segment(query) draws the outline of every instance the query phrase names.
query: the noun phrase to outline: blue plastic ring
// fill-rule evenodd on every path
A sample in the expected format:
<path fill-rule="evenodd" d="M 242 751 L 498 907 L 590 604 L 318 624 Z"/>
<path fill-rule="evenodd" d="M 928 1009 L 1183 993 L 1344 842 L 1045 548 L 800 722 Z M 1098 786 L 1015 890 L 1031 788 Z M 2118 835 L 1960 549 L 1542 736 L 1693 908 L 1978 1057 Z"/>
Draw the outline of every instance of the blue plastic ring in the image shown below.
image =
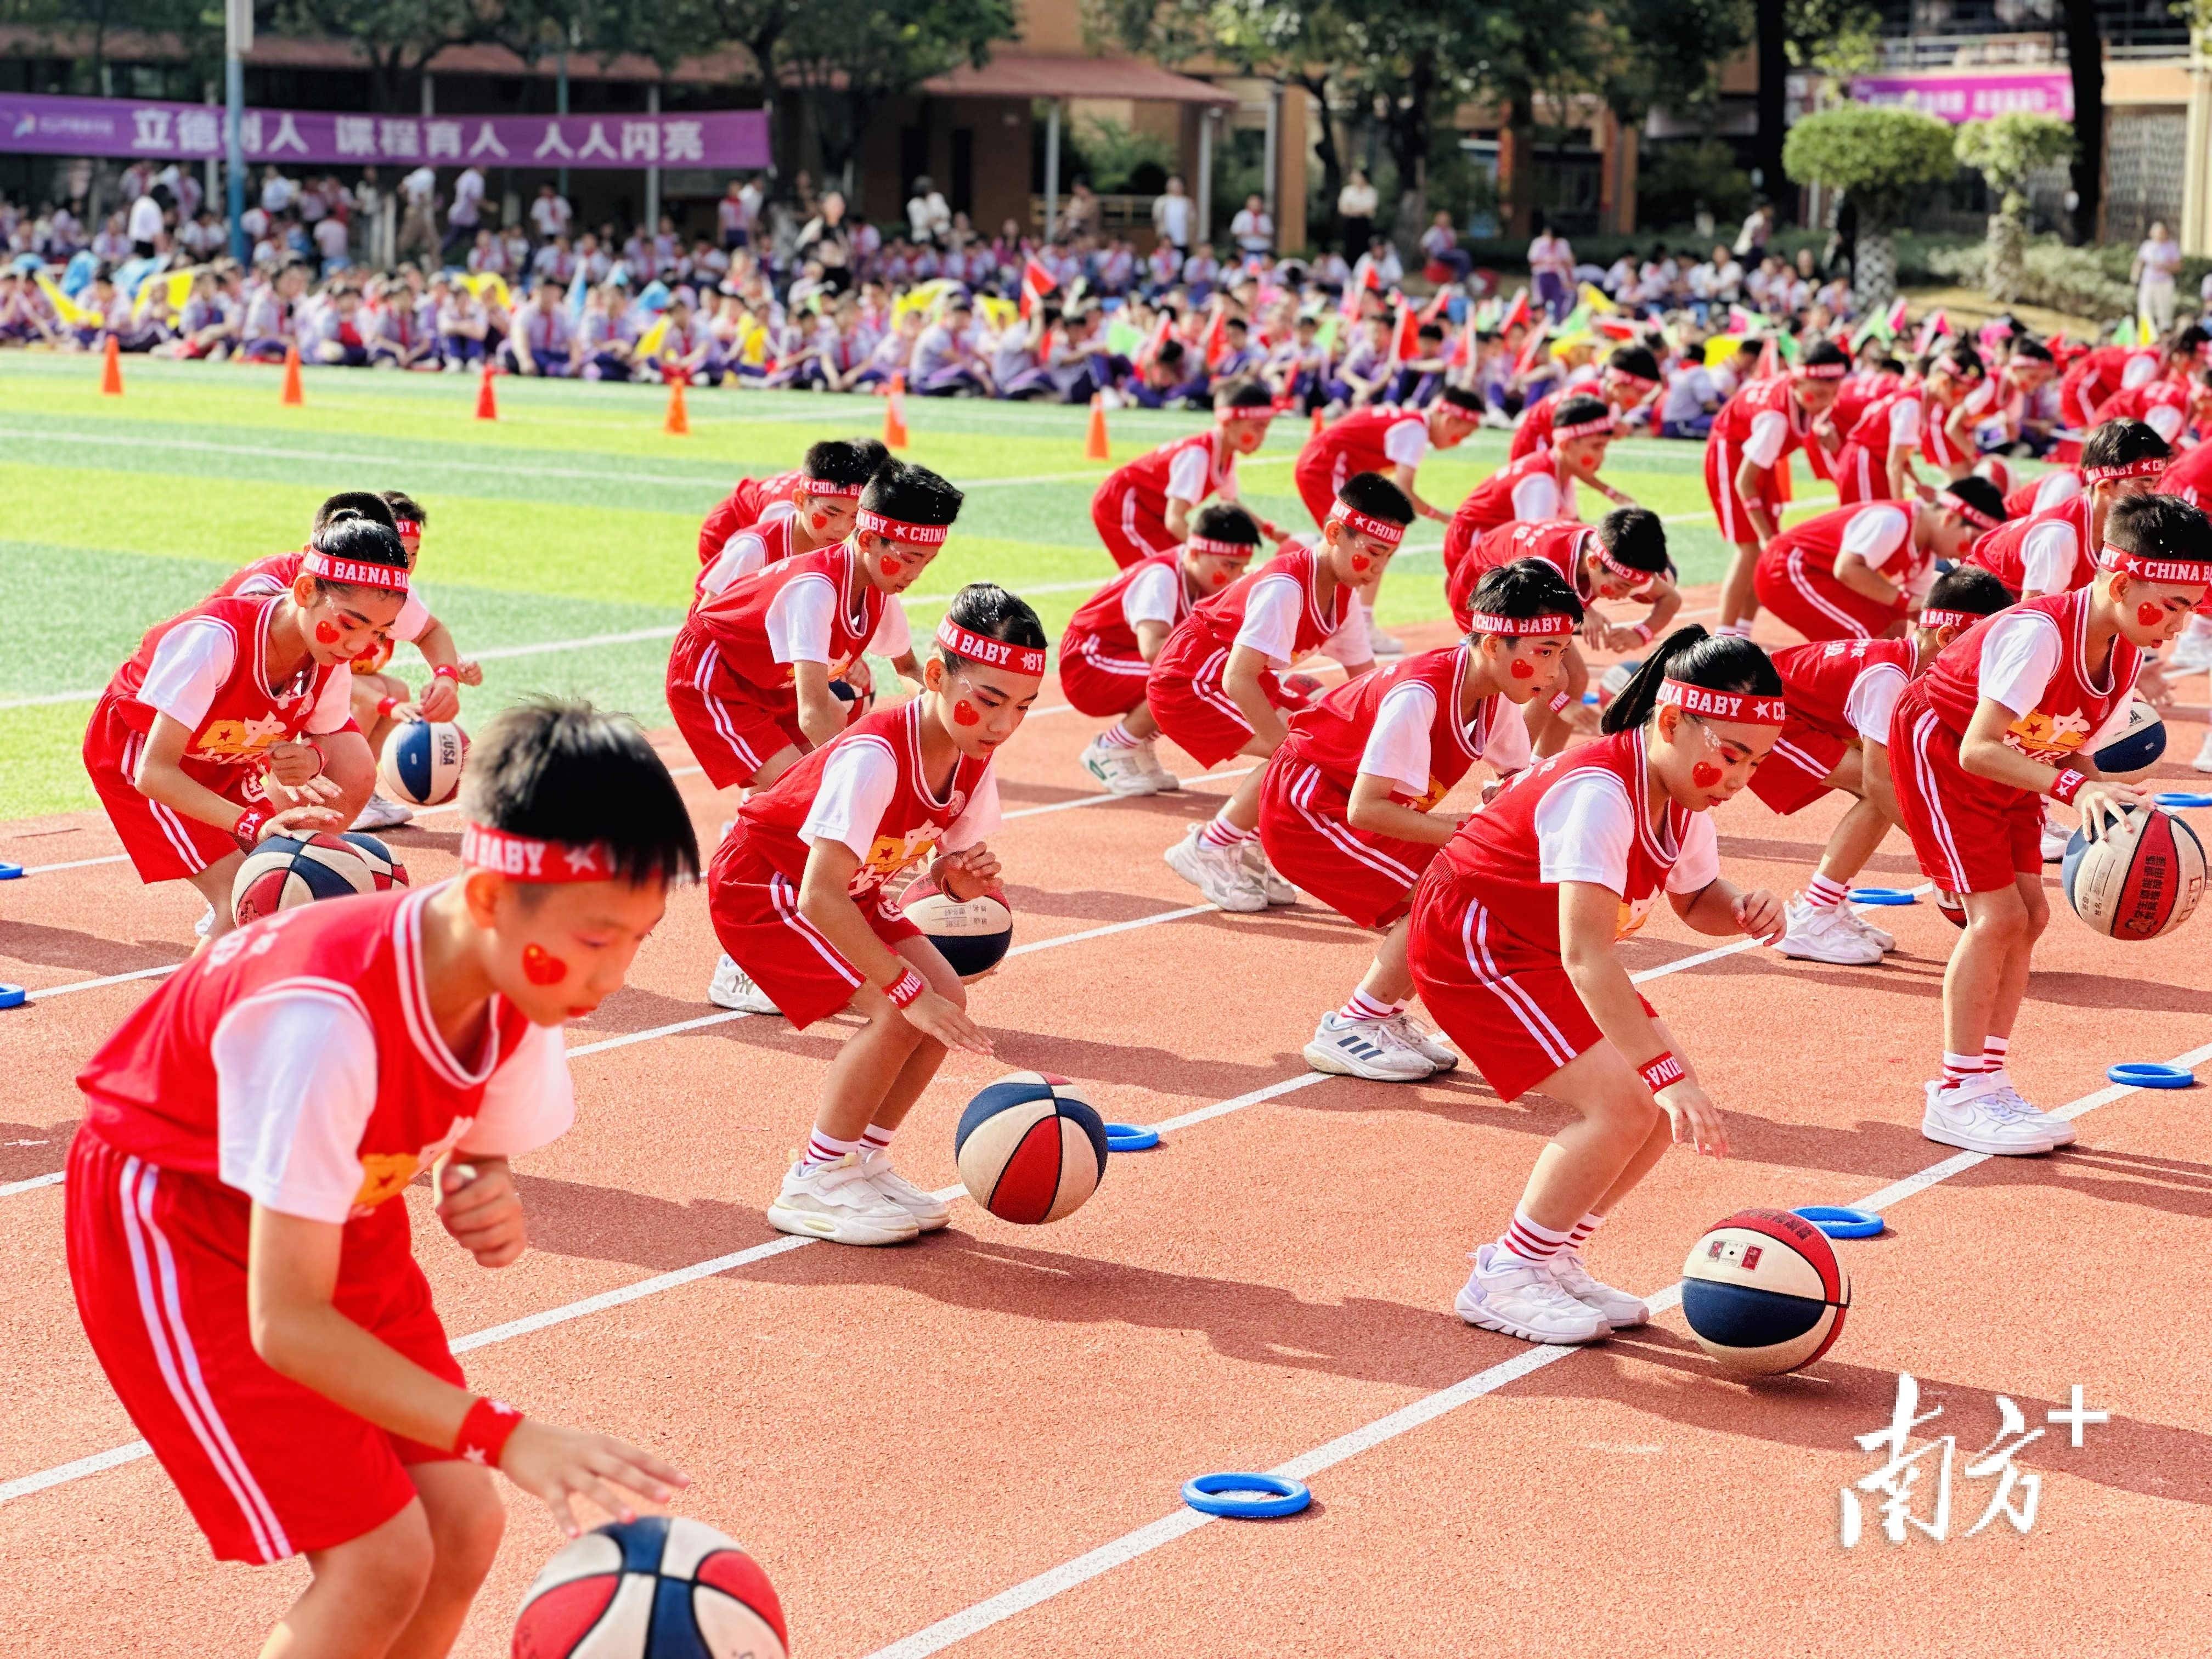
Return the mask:
<path fill-rule="evenodd" d="M 1182 1496 L 1188 1505 L 1206 1514 L 1231 1518 L 1276 1518 L 1306 1510 L 1313 1499 L 1308 1486 L 1268 1474 L 1226 1472 L 1195 1476 L 1184 1484 Z"/>
<path fill-rule="evenodd" d="M 1852 1239 L 1876 1237 L 1885 1231 L 1885 1223 L 1881 1216 L 1848 1206 L 1815 1205 L 1799 1207 L 1791 1212 L 1811 1222 L 1825 1235 L 1832 1238 Z"/>
<path fill-rule="evenodd" d="M 1875 906 L 1909 906 L 1917 903 L 1917 894 L 1910 890 L 1878 887 L 1863 887 L 1849 890 L 1848 897 L 1855 903 Z"/>
<path fill-rule="evenodd" d="M 2197 1080 L 2192 1070 L 2166 1064 L 2154 1062 L 2121 1062 L 2108 1067 L 2107 1077 L 2112 1082 L 2140 1088 L 2163 1089 L 2183 1089 L 2193 1086 Z"/>
<path fill-rule="evenodd" d="M 23 866 L 18 864 L 0 861 L 0 880 L 8 880 L 23 878 L 25 872 Z"/>
<path fill-rule="evenodd" d="M 2166 809 L 2189 809 L 2212 808 L 2212 793 L 2191 791 L 2167 791 L 2156 793 L 2154 797 L 2154 805 Z"/>
<path fill-rule="evenodd" d="M 10 1008 L 24 1005 L 27 999 L 27 994 L 24 987 L 0 984 L 0 1009 Z"/>
<path fill-rule="evenodd" d="M 1158 1131 L 1150 1127 L 1115 1123 L 1104 1124 L 1109 1150 L 1112 1152 L 1139 1152 L 1158 1146 L 1161 1138 Z"/>

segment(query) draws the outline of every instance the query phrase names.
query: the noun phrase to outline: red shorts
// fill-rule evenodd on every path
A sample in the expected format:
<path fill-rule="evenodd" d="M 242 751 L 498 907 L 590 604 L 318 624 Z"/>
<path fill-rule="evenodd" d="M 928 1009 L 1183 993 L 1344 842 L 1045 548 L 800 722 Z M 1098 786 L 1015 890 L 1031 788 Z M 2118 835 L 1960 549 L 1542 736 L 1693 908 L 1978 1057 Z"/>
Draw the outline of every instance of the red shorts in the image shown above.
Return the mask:
<path fill-rule="evenodd" d="M 1846 442 L 1826 465 L 1838 490 L 1839 505 L 1850 505 L 1867 501 L 1892 499 L 1886 457 L 1879 457 L 1861 445 Z"/>
<path fill-rule="evenodd" d="M 708 873 L 710 918 L 720 945 L 771 1000 L 794 1029 L 801 1029 L 847 1006 L 864 979 L 814 925 L 799 914 L 798 884 L 759 859 L 748 846 L 743 820 L 715 852 Z M 876 936 L 895 950 L 902 940 L 921 936 L 921 931 L 880 891 L 854 901 Z"/>
<path fill-rule="evenodd" d="M 1705 485 L 1723 541 L 1735 546 L 1753 545 L 1757 539 L 1745 506 L 1735 489 L 1735 473 L 1741 460 L 1740 452 L 1717 441 L 1709 441 L 1705 453 Z M 1783 503 L 1778 477 L 1787 456 L 1766 471 L 1759 501 L 1771 522 L 1778 522 Z"/>
<path fill-rule="evenodd" d="M 1145 558 L 1173 550 L 1180 544 L 1169 531 L 1161 514 L 1133 488 L 1115 483 L 1110 477 L 1094 495 L 1091 508 L 1094 526 L 1118 568 L 1126 568 Z"/>
<path fill-rule="evenodd" d="M 240 850 L 235 838 L 227 830 L 185 815 L 142 793 L 132 782 L 146 738 L 124 720 L 115 702 L 104 696 L 88 723 L 82 750 L 86 768 L 101 803 L 142 882 L 154 883 L 189 878 Z M 229 768 L 236 777 L 208 786 L 242 807 L 260 803 L 258 773 Z"/>
<path fill-rule="evenodd" d="M 81 1127 L 70 1149 L 66 1203 L 66 1250 L 76 1304 L 93 1350 L 129 1414 L 179 1492 L 219 1559 L 271 1562 L 354 1540 L 389 1521 L 416 1495 L 406 1465 L 452 1459 L 453 1454 L 393 1435 L 271 1369 L 252 1347 L 246 1289 L 249 1200 L 212 1178 L 161 1170 Z M 404 1200 L 393 1200 L 366 1222 L 349 1223 L 337 1310 L 401 1355 L 457 1386 L 465 1382 L 409 1244 Z M 371 1241 L 356 1249 L 356 1229 Z"/>
<path fill-rule="evenodd" d="M 1502 1100 L 1516 1100 L 1604 1039 L 1559 959 L 1509 936 L 1482 902 L 1480 885 L 1460 877 L 1445 863 L 1435 862 L 1415 890 L 1407 951 L 1416 988 L 1430 1014 L 1462 1049 Z M 1646 1014 L 1657 1017 L 1650 1004 L 1638 996 Z"/>
<path fill-rule="evenodd" d="M 1076 635 L 1073 631 L 1062 640 L 1057 666 L 1060 690 L 1067 702 L 1079 712 L 1099 718 L 1123 715 L 1146 703 L 1146 686 L 1152 668 L 1140 656 L 1127 657 L 1112 653 L 1092 635 Z"/>
<path fill-rule="evenodd" d="M 1146 704 L 1164 733 L 1207 771 L 1244 750 L 1255 734 L 1223 684 L 1230 648 L 1218 647 L 1200 656 L 1197 651 L 1179 652 L 1172 637 L 1146 683 Z M 1260 675 L 1260 686 L 1272 705 L 1279 709 L 1303 707 L 1301 701 L 1283 692 L 1277 673 L 1269 669 Z"/>
<path fill-rule="evenodd" d="M 1893 718 L 1890 761 L 1893 785 L 1905 827 L 1923 872 L 1941 889 L 1959 894 L 2002 890 L 2023 875 L 2039 876 L 2043 867 L 2040 848 L 2043 798 L 1967 774 L 1960 764 L 1958 738 L 1935 714 L 1927 702 L 1908 686 Z"/>
<path fill-rule="evenodd" d="M 1833 733 L 1792 718 L 1787 720 L 1772 750 L 1752 775 L 1750 791 L 1771 809 L 1785 816 L 1796 812 L 1832 792 L 1827 781 L 1849 750 L 1848 742 Z"/>
<path fill-rule="evenodd" d="M 1268 860 L 1284 877 L 1358 925 L 1385 929 L 1408 913 L 1415 884 L 1439 848 L 1382 836 L 1347 823 L 1348 794 L 1315 767 L 1279 752 L 1267 766 L 1259 809 L 1259 830 Z"/>
<path fill-rule="evenodd" d="M 746 785 L 773 755 L 794 744 L 803 752 L 810 747 L 798 722 L 795 707 L 773 707 L 761 701 L 762 693 L 731 672 L 718 643 L 688 626 L 679 632 L 671 653 L 665 692 L 675 723 L 713 786 L 718 789 Z"/>
<path fill-rule="evenodd" d="M 1762 554 L 1754 569 L 1754 586 L 1759 605 L 1814 642 L 1887 636 L 1905 613 L 1900 606 L 1875 601 L 1846 587 L 1831 574 L 1807 562 L 1802 549 L 1787 548 Z"/>
<path fill-rule="evenodd" d="M 1311 461 L 1302 456 L 1294 469 L 1294 483 L 1299 496 L 1318 527 L 1324 524 L 1347 472 L 1348 458 L 1339 452 L 1326 467 L 1317 459 Z"/>

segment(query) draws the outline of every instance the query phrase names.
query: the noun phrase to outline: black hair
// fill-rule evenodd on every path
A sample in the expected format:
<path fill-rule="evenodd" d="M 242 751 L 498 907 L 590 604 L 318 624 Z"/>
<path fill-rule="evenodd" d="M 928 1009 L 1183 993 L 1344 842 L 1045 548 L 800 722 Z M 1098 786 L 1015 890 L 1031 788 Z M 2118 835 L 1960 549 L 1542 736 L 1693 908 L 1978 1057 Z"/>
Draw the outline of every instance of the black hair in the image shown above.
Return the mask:
<path fill-rule="evenodd" d="M 1662 378 L 1656 356 L 1646 346 L 1632 344 L 1620 346 L 1609 354 L 1607 365 L 1610 368 L 1648 381 L 1657 382 Z"/>
<path fill-rule="evenodd" d="M 1476 416 L 1484 412 L 1486 406 L 1480 393 L 1471 388 L 1448 384 L 1441 392 L 1438 401 Z"/>
<path fill-rule="evenodd" d="M 1262 539 L 1258 522 L 1248 510 L 1235 502 L 1214 501 L 1201 508 L 1192 521 L 1193 533 L 1212 539 L 1258 546 Z"/>
<path fill-rule="evenodd" d="M 2197 323 L 2188 323 L 2176 329 L 2165 348 L 2168 355 L 2195 356 L 2209 343 L 2212 343 L 2212 335 Z"/>
<path fill-rule="evenodd" d="M 823 440 L 808 447 L 804 458 L 803 471 L 809 479 L 848 487 L 866 484 L 890 459 L 890 452 L 881 441 L 872 437 Z"/>
<path fill-rule="evenodd" d="M 2121 551 L 2139 556 L 2212 564 L 2212 524 L 2200 509 L 2177 495 L 2150 495 L 2127 498 L 2114 504 L 2106 520 L 2104 540 Z"/>
<path fill-rule="evenodd" d="M 317 530 L 310 540 L 314 551 L 335 560 L 404 570 L 410 568 L 409 557 L 396 530 L 388 523 L 379 523 L 348 509 L 344 509 Z M 314 579 L 319 591 L 353 586 L 319 577 Z"/>
<path fill-rule="evenodd" d="M 2040 341 L 2031 338 L 2022 338 L 2014 343 L 2012 354 L 2014 358 L 2023 357 L 2048 363 L 2055 363 L 2055 356 L 2048 346 Z"/>
<path fill-rule="evenodd" d="M 887 517 L 921 526 L 949 526 L 954 522 L 964 497 L 963 492 L 933 471 L 911 463 L 893 459 L 886 461 L 870 478 L 860 496 L 860 507 Z"/>
<path fill-rule="evenodd" d="M 1444 330 L 1441 324 L 1434 321 L 1419 323 L 1417 328 L 1417 339 L 1434 338 L 1440 340 L 1443 337 Z"/>
<path fill-rule="evenodd" d="M 2120 417 L 2098 425 L 2083 441 L 2080 465 L 2085 478 L 2094 468 L 2129 465 L 2145 459 L 2167 460 L 2172 453 L 2166 440 L 2145 422 Z"/>
<path fill-rule="evenodd" d="M 1879 371 L 1902 377 L 1905 371 L 1905 365 L 1903 361 L 1893 355 L 1882 356 L 1877 365 Z"/>
<path fill-rule="evenodd" d="M 1224 328 L 1234 327 L 1249 331 L 1249 325 L 1248 319 L 1242 315 L 1230 314 L 1224 317 Z"/>
<path fill-rule="evenodd" d="M 1468 602 L 1469 611 L 1516 619 L 1564 613 L 1579 627 L 1585 609 L 1578 595 L 1553 566 L 1541 560 L 1526 557 L 1491 569 L 1480 580 Z"/>
<path fill-rule="evenodd" d="M 346 491 L 334 495 L 322 502 L 314 514 L 312 529 L 318 532 L 343 514 L 364 518 L 389 528 L 396 528 L 396 516 L 393 509 L 384 495 L 372 491 Z"/>
<path fill-rule="evenodd" d="M 1976 565 L 1960 563 L 1939 578 L 1931 589 L 1924 604 L 1930 609 L 1955 611 L 1978 616 L 1990 616 L 2008 608 L 2015 602 L 2010 591 L 1994 573 Z"/>
<path fill-rule="evenodd" d="M 971 634 L 1018 647 L 1038 649 L 1048 648 L 1048 642 L 1040 618 L 1027 603 L 996 584 L 978 581 L 962 587 L 952 598 L 947 608 L 947 618 Z M 966 659 L 939 644 L 938 652 L 949 668 L 968 665 Z"/>
<path fill-rule="evenodd" d="M 1217 410 L 1273 408 L 1273 393 L 1265 386 L 1255 379 L 1239 378 L 1216 388 L 1213 398 L 1214 406 Z"/>
<path fill-rule="evenodd" d="M 1610 735 L 1643 725 L 1656 708 L 1662 681 L 1670 678 L 1702 688 L 1771 696 L 1783 694 L 1781 678 L 1765 651 L 1746 637 L 1709 635 L 1702 627 L 1692 624 L 1674 631 L 1657 644 L 1601 716 L 1601 730 Z"/>
<path fill-rule="evenodd" d="M 617 877 L 634 884 L 694 878 L 701 872 L 700 854 L 690 813 L 664 762 L 629 717 L 600 713 L 587 702 L 537 696 L 502 710 L 480 731 L 471 747 L 462 788 L 464 812 L 471 822 L 508 833 L 573 845 L 601 844 L 611 851 Z"/>
<path fill-rule="evenodd" d="M 1985 374 L 1985 368 L 1978 354 L 1970 343 L 1960 341 L 1952 343 L 1935 355 L 1936 366 L 1946 368 L 1962 379 L 1979 379 Z"/>
<path fill-rule="evenodd" d="M 1942 496 L 1952 495 L 1979 512 L 2000 522 L 2008 518 L 2003 494 L 1993 481 L 1978 474 L 1971 474 L 1964 477 L 1947 483 L 1939 489 L 1938 506 L 1943 505 Z"/>
<path fill-rule="evenodd" d="M 1610 555 L 1623 564 L 1656 574 L 1672 570 L 1662 520 L 1653 510 L 1638 506 L 1617 508 L 1608 513 L 1597 527 L 1598 539 Z"/>
<path fill-rule="evenodd" d="M 1174 339 L 1170 339 L 1162 343 L 1156 352 L 1154 361 L 1157 365 L 1171 365 L 1181 362 L 1186 355 L 1185 349 L 1181 342 Z"/>
<path fill-rule="evenodd" d="M 1611 412 L 1607 405 L 1599 398 L 1585 394 L 1577 394 L 1564 399 L 1553 412 L 1553 423 L 1555 434 L 1559 428 L 1576 426 L 1587 422 L 1601 422 L 1609 420 Z"/>
<path fill-rule="evenodd" d="M 1800 369 L 1833 365 L 1848 367 L 1849 360 L 1845 353 L 1832 340 L 1820 339 L 1804 349 L 1799 365 Z"/>
<path fill-rule="evenodd" d="M 1358 513 L 1401 525 L 1410 525 L 1415 514 L 1412 501 L 1392 479 L 1381 473 L 1370 471 L 1355 474 L 1346 479 L 1336 493 L 1337 497 Z"/>

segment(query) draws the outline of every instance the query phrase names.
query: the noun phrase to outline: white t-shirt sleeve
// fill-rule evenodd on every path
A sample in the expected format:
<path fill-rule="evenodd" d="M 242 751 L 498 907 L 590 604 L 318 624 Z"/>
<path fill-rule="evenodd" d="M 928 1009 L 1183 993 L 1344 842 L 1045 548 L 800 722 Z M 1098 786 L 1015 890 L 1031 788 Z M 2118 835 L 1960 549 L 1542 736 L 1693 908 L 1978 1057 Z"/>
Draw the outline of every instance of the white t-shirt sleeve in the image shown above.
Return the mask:
<path fill-rule="evenodd" d="M 1893 709 L 1908 682 L 1904 672 L 1892 664 L 1876 663 L 1860 672 L 1845 701 L 1844 714 L 1850 725 L 1864 740 L 1887 744 Z"/>
<path fill-rule="evenodd" d="M 1754 416 L 1751 431 L 1743 447 L 1744 458 L 1760 468 L 1771 467 L 1780 458 L 1789 434 L 1789 421 L 1782 413 L 1770 410 Z"/>
<path fill-rule="evenodd" d="M 1533 762 L 1533 745 L 1522 709 L 1507 699 L 1500 697 L 1480 756 L 1500 776 L 1527 769 Z"/>
<path fill-rule="evenodd" d="M 1353 602 L 1348 596 L 1343 599 L 1343 617 L 1337 629 L 1320 643 L 1319 653 L 1348 668 L 1373 662 L 1375 654 L 1368 623 L 1369 613 L 1364 606 Z"/>
<path fill-rule="evenodd" d="M 1411 680 L 1392 689 L 1382 700 L 1358 764 L 1359 773 L 1388 778 L 1417 798 L 1425 793 L 1432 774 L 1430 735 L 1437 708 L 1437 697 L 1429 685 Z"/>
<path fill-rule="evenodd" d="M 271 1211 L 318 1222 L 344 1224 L 364 1182 L 359 1145 L 374 1105 L 378 1075 L 374 1036 L 360 1008 L 339 993 L 294 986 L 246 1000 L 226 1012 L 210 1043 L 218 1090 L 218 1172 L 223 1182 Z"/>
<path fill-rule="evenodd" d="M 1548 473 L 1539 472 L 1522 480 L 1512 490 L 1511 500 L 1515 519 L 1523 522 L 1543 522 L 1558 515 L 1560 503 L 1560 493 L 1555 478 Z"/>
<path fill-rule="evenodd" d="M 2071 525 L 2062 522 L 2039 526 L 2028 531 L 2021 542 L 2023 588 L 2039 593 L 2063 592 L 2069 588 L 2076 563 L 2079 541 Z"/>
<path fill-rule="evenodd" d="M 814 662 L 826 665 L 830 659 L 830 647 L 838 595 L 830 580 L 811 574 L 786 582 L 770 605 L 765 618 L 765 629 L 773 659 L 780 663 Z"/>
<path fill-rule="evenodd" d="M 744 529 L 731 536 L 699 580 L 702 593 L 708 596 L 719 594 L 740 578 L 754 574 L 765 565 L 767 550 L 764 538 L 753 529 Z"/>
<path fill-rule="evenodd" d="M 1287 574 L 1279 574 L 1258 580 L 1247 595 L 1244 618 L 1232 645 L 1253 648 L 1279 668 L 1290 665 L 1304 598 L 1297 579 Z M 1356 617 L 1358 605 L 1346 607 Z"/>
<path fill-rule="evenodd" d="M 894 659 L 909 653 L 913 648 L 910 625 L 902 603 L 894 597 L 886 600 L 884 611 L 866 648 L 878 655 Z"/>
<path fill-rule="evenodd" d="M 1407 419 L 1392 425 L 1385 434 L 1383 448 L 1387 457 L 1394 465 L 1417 468 L 1427 452 L 1429 446 L 1425 417 Z"/>
<path fill-rule="evenodd" d="M 1194 445 L 1178 453 L 1171 462 L 1166 491 L 1168 497 L 1195 504 L 1204 500 L 1207 493 L 1209 457 L 1205 448 Z"/>
<path fill-rule="evenodd" d="M 189 728 L 197 729 L 231 673 L 235 659 L 235 638 L 230 629 L 211 619 L 203 618 L 180 623 L 161 639 L 140 689 L 139 700 Z"/>
<path fill-rule="evenodd" d="M 422 595 L 410 585 L 401 611 L 390 629 L 391 637 L 403 643 L 412 643 L 420 638 L 434 619 Z"/>
<path fill-rule="evenodd" d="M 2048 511 L 2081 494 L 2083 486 L 2078 474 L 2062 469 L 2048 474 L 2039 483 L 2033 501 L 2033 511 L 2039 514 Z"/>
<path fill-rule="evenodd" d="M 1717 830 L 1710 812 L 1698 812 L 1692 815 L 1683 837 L 1680 853 L 1665 883 L 1667 891 L 1677 894 L 1696 894 L 1720 877 Z"/>
<path fill-rule="evenodd" d="M 573 1124 L 575 1108 L 572 1080 L 560 1028 L 531 1025 L 489 1080 L 482 1097 L 476 1121 L 458 1143 L 460 1155 L 512 1157 L 534 1151 L 557 1139 Z"/>
<path fill-rule="evenodd" d="M 2039 612 L 2014 612 L 1993 623 L 1984 642 L 1979 667 L 1978 689 L 1979 698 L 1996 701 L 2017 716 L 2038 707 L 2060 661 L 2062 645 L 2057 629 Z"/>
<path fill-rule="evenodd" d="M 2124 363 L 2121 390 L 2132 390 L 2150 381 L 2157 372 L 2158 363 L 2154 354 L 2145 352 L 2130 357 Z"/>
<path fill-rule="evenodd" d="M 1922 409 L 1917 398 L 1901 398 L 1890 407 L 1888 440 L 1893 449 L 1909 447 L 1919 441 L 1922 428 Z"/>
<path fill-rule="evenodd" d="M 1539 845 L 1540 879 L 1547 883 L 1583 882 L 1605 887 L 1617 895 L 1625 895 L 1628 858 L 1635 832 L 1632 807 L 1624 785 L 1609 773 L 1592 772 L 1567 780 L 1551 789 L 1536 808 L 1534 824 Z"/>
<path fill-rule="evenodd" d="M 1180 596 L 1178 589 L 1182 579 L 1179 568 L 1162 562 L 1143 565 L 1124 588 L 1121 607 L 1126 622 L 1133 628 L 1141 623 L 1151 622 L 1172 627 L 1176 621 Z"/>
<path fill-rule="evenodd" d="M 1870 569 L 1881 571 L 1906 544 L 1911 517 L 1902 507 L 1884 507 L 1867 509 L 1856 515 L 1845 527 L 1840 544 L 1842 552 L 1856 555 Z"/>
<path fill-rule="evenodd" d="M 304 725 L 307 733 L 322 735 L 341 731 L 351 719 L 352 673 L 350 665 L 341 664 L 331 672 Z"/>
<path fill-rule="evenodd" d="M 2183 410 L 2170 404 L 2160 404 L 2150 408 L 2143 416 L 2144 422 L 2151 427 L 2170 445 L 2173 444 L 2185 422 Z"/>
<path fill-rule="evenodd" d="M 818 780 L 817 795 L 798 833 L 799 840 L 810 845 L 823 838 L 839 842 L 865 860 L 874 842 L 878 827 L 896 788 L 897 764 L 888 747 L 881 740 L 866 738 L 838 743 L 828 758 Z"/>
<path fill-rule="evenodd" d="M 945 852 L 957 852 L 981 843 L 997 832 L 1002 822 L 1000 805 L 995 770 L 987 769 L 975 793 L 959 817 L 947 830 L 941 844 Z"/>

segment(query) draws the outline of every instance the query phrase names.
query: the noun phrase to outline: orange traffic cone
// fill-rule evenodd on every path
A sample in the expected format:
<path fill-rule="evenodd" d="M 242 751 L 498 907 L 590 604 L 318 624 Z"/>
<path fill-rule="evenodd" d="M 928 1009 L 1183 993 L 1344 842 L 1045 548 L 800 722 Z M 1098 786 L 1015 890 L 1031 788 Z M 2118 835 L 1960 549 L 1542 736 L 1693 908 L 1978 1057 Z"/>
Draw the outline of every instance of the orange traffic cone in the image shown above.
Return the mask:
<path fill-rule="evenodd" d="M 476 407 L 476 418 L 483 421 L 496 421 L 498 415 L 494 383 L 495 367 L 488 361 L 483 368 Z"/>
<path fill-rule="evenodd" d="M 669 374 L 670 398 L 664 425 L 665 433 L 671 435 L 688 435 L 690 432 L 684 392 L 686 378 L 679 368 Z"/>
<path fill-rule="evenodd" d="M 883 441 L 886 447 L 895 450 L 908 447 L 909 438 L 904 409 L 904 380 L 902 372 L 894 372 L 887 399 Z"/>
<path fill-rule="evenodd" d="M 1324 420 L 1322 408 L 1317 405 L 1312 410 L 1310 431 L 1314 435 L 1319 435 L 1324 429 Z"/>
<path fill-rule="evenodd" d="M 304 404 L 301 374 L 301 362 L 296 344 L 288 345 L 279 403 L 285 406 L 298 406 Z"/>
<path fill-rule="evenodd" d="M 1103 393 L 1095 393 L 1091 401 L 1085 444 L 1085 457 L 1087 460 L 1101 461 L 1110 459 L 1110 450 Z"/>
<path fill-rule="evenodd" d="M 102 395 L 121 397 L 125 390 L 121 371 L 119 345 L 116 337 L 110 335 L 106 341 L 101 391 Z"/>

